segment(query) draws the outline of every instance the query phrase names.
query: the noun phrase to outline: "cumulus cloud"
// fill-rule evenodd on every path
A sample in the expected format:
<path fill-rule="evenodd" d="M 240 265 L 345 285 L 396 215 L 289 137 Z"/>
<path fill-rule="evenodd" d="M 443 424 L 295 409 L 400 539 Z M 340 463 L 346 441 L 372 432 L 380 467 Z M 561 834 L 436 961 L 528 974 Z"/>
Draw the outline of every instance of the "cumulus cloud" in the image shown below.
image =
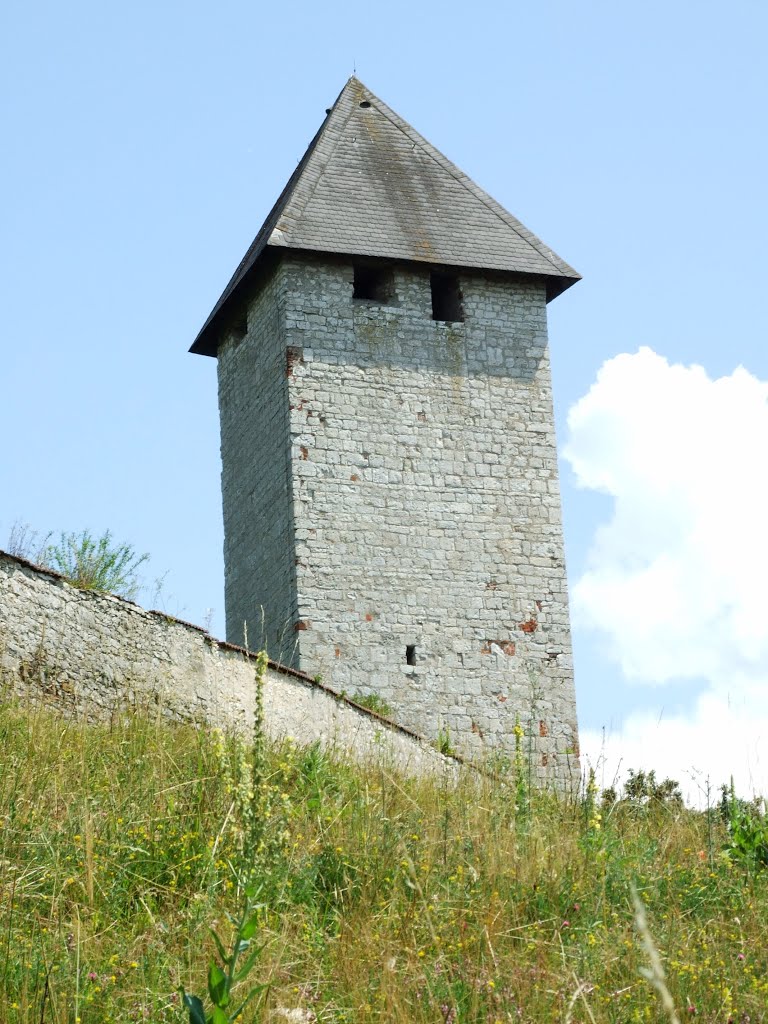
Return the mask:
<path fill-rule="evenodd" d="M 707 692 L 698 699 L 688 714 L 668 716 L 660 709 L 635 713 L 627 717 L 617 731 L 604 733 L 594 729 L 582 729 L 580 735 L 583 762 L 595 768 L 600 786 L 608 786 L 625 779 L 627 768 L 654 770 L 659 780 L 669 777 L 679 782 L 687 803 L 702 807 L 707 801 L 707 783 L 713 803 L 719 798 L 719 786 L 732 780 L 739 796 L 768 795 L 768 710 L 764 704 L 758 709 L 742 699 L 725 699 L 712 692 Z"/>
<path fill-rule="evenodd" d="M 579 487 L 600 491 L 612 499 L 612 517 L 595 532 L 585 571 L 572 588 L 574 627 L 597 632 L 628 680 L 651 685 L 686 679 L 704 680 L 707 688 L 688 718 L 666 720 L 632 715 L 612 743 L 625 748 L 624 762 L 634 768 L 653 755 L 673 766 L 692 754 L 714 757 L 709 744 L 732 744 L 740 765 L 737 774 L 768 790 L 768 770 L 757 767 L 759 742 L 768 736 L 768 603 L 765 597 L 768 574 L 768 385 L 740 367 L 727 376 L 712 380 L 701 366 L 673 365 L 648 348 L 619 356 L 605 363 L 590 391 L 573 406 L 568 416 L 569 436 L 564 452 Z"/>

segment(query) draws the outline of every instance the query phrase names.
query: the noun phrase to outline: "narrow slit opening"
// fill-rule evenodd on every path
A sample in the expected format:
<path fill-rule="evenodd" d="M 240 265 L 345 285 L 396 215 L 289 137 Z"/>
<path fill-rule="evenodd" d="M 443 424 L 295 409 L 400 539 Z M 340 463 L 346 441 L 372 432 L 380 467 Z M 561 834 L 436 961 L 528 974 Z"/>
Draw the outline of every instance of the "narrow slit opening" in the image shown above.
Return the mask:
<path fill-rule="evenodd" d="M 416 645 L 406 645 L 406 663 L 411 666 L 416 666 Z"/>

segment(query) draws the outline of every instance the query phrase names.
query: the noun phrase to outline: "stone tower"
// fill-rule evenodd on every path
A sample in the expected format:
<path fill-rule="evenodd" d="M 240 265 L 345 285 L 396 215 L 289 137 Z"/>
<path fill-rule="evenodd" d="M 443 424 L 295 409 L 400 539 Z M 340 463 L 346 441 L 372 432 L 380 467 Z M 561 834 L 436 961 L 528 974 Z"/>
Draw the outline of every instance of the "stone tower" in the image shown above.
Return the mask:
<path fill-rule="evenodd" d="M 563 781 L 577 755 L 576 715 L 546 325 L 546 303 L 578 280 L 578 274 L 353 77 L 340 94 L 191 348 L 193 352 L 218 357 L 225 547 L 227 639 L 253 647 L 265 645 L 271 655 L 349 693 L 380 694 L 400 722 L 432 738 L 447 733 L 456 749 L 512 749 L 518 719 L 534 742 L 539 775 Z"/>

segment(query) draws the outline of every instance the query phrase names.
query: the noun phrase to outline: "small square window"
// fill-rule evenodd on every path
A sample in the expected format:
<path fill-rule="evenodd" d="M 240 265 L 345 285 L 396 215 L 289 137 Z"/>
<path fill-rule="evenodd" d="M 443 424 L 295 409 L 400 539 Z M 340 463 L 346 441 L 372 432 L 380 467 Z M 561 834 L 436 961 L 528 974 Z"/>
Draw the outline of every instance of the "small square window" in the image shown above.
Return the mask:
<path fill-rule="evenodd" d="M 372 301 L 381 304 L 390 304 L 394 298 L 394 280 L 393 273 L 390 268 L 365 265 L 354 265 L 353 299 Z"/>
<path fill-rule="evenodd" d="M 462 296 L 457 275 L 452 274 L 432 272 L 430 276 L 432 303 L 432 319 L 436 321 L 451 322 L 464 322 L 464 315 L 462 300 Z"/>

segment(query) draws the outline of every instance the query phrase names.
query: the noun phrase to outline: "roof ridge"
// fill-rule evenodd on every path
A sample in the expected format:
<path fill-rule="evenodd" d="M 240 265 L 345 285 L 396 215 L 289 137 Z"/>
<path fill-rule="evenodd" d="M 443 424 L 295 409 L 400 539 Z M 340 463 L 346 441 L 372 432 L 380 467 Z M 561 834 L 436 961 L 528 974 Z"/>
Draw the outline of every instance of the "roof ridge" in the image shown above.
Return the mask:
<path fill-rule="evenodd" d="M 361 82 L 352 75 L 335 100 L 313 141 L 315 143 L 310 154 L 309 147 L 305 155 L 305 161 L 304 172 L 311 171 L 311 177 L 307 184 L 306 197 L 298 202 L 295 214 L 290 218 L 297 223 L 314 195 L 326 169 L 332 158 L 341 139 L 341 133 L 337 131 L 334 123 L 332 132 L 329 132 L 332 121 L 337 121 L 341 115 L 341 103 L 353 82 L 362 86 Z M 327 134 L 331 144 L 328 152 L 323 154 L 324 159 L 318 166 L 317 171 L 312 165 L 313 159 L 319 152 Z M 286 212 L 296 199 L 297 193 L 295 189 L 283 207 Z"/>
<path fill-rule="evenodd" d="M 198 334 L 193 349 L 246 275 L 253 262 L 264 248 L 268 246 L 281 217 L 296 196 L 296 187 L 309 167 L 321 141 L 329 126 L 331 118 L 337 109 L 342 98 L 352 82 L 363 85 L 352 75 L 328 110 L 326 115 L 269 212 L 257 234 L 226 285 L 219 299 Z M 293 219 L 297 221 L 311 198 L 340 139 L 340 135 L 337 135 L 334 145 L 319 171 L 315 174 L 312 186 L 296 215 Z"/>
<path fill-rule="evenodd" d="M 261 227 L 224 288 L 221 295 L 198 334 L 197 338 L 192 347 L 194 349 L 229 298 L 234 292 L 250 268 L 252 262 L 264 247 L 272 233 L 281 213 L 289 201 L 292 192 L 318 141 L 326 122 L 324 121 L 311 141 L 266 217 Z"/>
<path fill-rule="evenodd" d="M 477 199 L 496 215 L 522 239 L 530 244 L 542 257 L 546 259 L 560 272 L 565 265 L 570 271 L 572 269 L 555 255 L 552 250 L 488 193 L 483 189 L 465 172 L 433 145 L 411 125 L 361 82 L 355 79 L 380 105 L 380 111 L 392 124 L 412 141 L 418 144 L 427 151 L 429 156 Z"/>

